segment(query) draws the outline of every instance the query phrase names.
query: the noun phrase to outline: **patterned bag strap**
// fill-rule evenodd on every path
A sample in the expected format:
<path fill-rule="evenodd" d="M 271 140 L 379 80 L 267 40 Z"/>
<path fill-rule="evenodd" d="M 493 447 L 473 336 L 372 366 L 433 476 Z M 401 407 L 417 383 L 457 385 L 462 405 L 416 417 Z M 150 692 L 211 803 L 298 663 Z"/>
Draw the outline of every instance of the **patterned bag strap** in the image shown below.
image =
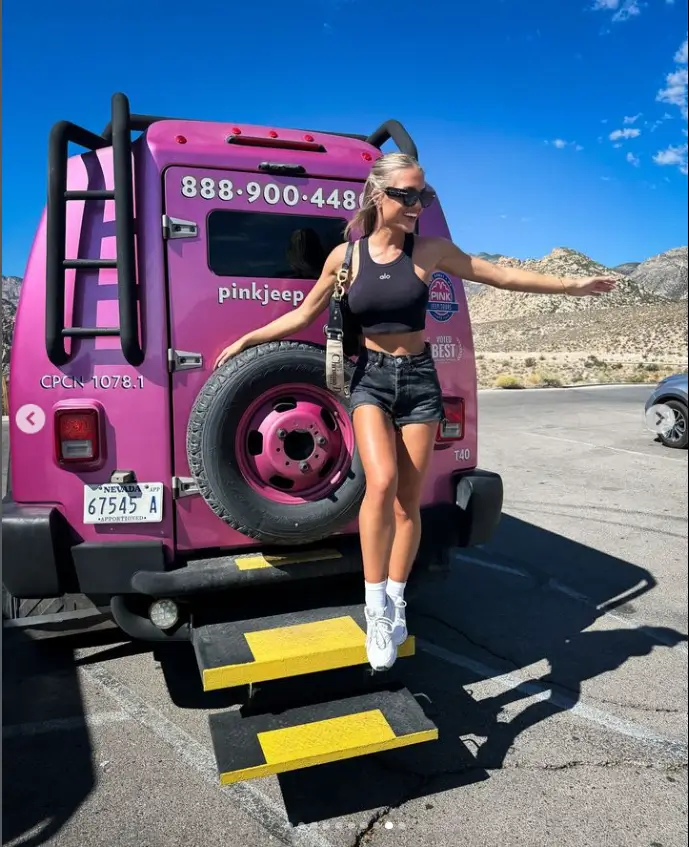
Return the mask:
<path fill-rule="evenodd" d="M 338 272 L 334 289 L 331 297 L 328 323 L 325 329 L 326 339 L 326 382 L 328 389 L 334 393 L 347 395 L 349 393 L 345 378 L 343 341 L 344 323 L 342 311 L 342 300 L 347 290 L 346 286 L 349 280 L 353 250 L 354 244 L 348 241 L 343 262 Z"/>

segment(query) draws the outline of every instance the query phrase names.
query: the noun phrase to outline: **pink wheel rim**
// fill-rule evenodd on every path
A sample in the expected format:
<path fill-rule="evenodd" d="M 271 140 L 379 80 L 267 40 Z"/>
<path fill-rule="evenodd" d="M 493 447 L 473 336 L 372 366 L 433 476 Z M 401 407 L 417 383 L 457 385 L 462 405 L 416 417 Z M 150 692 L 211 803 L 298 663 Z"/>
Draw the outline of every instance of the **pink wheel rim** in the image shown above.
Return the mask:
<path fill-rule="evenodd" d="M 299 504 L 321 499 L 337 488 L 350 467 L 354 450 L 354 435 L 350 417 L 342 405 L 327 392 L 315 386 L 296 383 L 276 387 L 264 393 L 248 407 L 240 419 L 235 438 L 235 453 L 241 473 L 249 486 L 270 501 L 283 504 Z"/>

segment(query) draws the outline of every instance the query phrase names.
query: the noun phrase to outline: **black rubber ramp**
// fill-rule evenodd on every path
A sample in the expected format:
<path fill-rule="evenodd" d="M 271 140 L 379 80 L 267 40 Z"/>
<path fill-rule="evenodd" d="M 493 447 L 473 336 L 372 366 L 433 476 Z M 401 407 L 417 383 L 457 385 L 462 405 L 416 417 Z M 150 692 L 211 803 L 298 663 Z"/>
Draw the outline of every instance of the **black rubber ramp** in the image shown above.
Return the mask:
<path fill-rule="evenodd" d="M 276 715 L 266 714 L 244 717 L 237 711 L 210 715 L 209 723 L 221 784 L 225 785 L 409 746 L 438 739 L 438 731 L 409 690 L 404 688 L 394 691 L 379 691 L 339 700 L 294 708 Z"/>
<path fill-rule="evenodd" d="M 238 555 L 207 559 L 190 560 L 185 567 L 163 572 L 144 571 L 133 575 L 132 584 L 136 591 L 161 597 L 193 596 L 215 591 L 230 590 L 265 585 L 275 585 L 281 582 L 294 583 L 343 575 L 363 573 L 360 549 L 351 542 L 343 542 L 338 549 L 332 548 L 264 553 L 259 551 Z"/>
<path fill-rule="evenodd" d="M 248 620 L 208 624 L 192 631 L 192 639 L 205 691 L 209 691 L 355 666 L 368 664 L 365 645 L 366 625 L 363 604 L 308 610 Z M 415 639 L 410 635 L 397 652 L 401 659 L 415 654 Z"/>

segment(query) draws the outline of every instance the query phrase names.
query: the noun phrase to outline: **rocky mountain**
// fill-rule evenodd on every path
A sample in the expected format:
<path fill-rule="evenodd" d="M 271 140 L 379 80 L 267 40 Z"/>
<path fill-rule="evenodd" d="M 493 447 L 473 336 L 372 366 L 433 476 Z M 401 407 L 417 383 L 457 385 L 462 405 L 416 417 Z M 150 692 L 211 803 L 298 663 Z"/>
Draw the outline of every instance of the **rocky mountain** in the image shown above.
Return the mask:
<path fill-rule="evenodd" d="M 18 302 L 22 279 L 14 276 L 6 276 L 2 275 L 2 298 L 4 302 L 6 300 L 16 308 Z"/>
<path fill-rule="evenodd" d="M 640 264 L 631 272 L 630 277 L 642 290 L 666 300 L 677 302 L 688 300 L 688 250 L 686 246 L 670 250 L 652 257 Z"/>
<path fill-rule="evenodd" d="M 638 262 L 629 262 L 627 263 L 621 264 L 611 269 L 625 276 L 631 275 L 635 269 L 642 263 Z"/>
<path fill-rule="evenodd" d="M 14 322 L 22 279 L 21 278 L 2 275 L 2 367 L 3 373 L 7 376 L 8 372 L 12 339 L 14 327 Z"/>
<path fill-rule="evenodd" d="M 630 276 L 600 264 L 584 254 L 568 248 L 555 248 L 550 254 L 540 259 L 521 260 L 502 256 L 494 263 L 506 267 L 518 267 L 550 275 L 568 277 L 606 276 L 617 279 L 618 287 L 614 293 L 600 298 L 566 298 L 560 295 L 548 296 L 501 291 L 467 282 L 471 316 L 475 324 L 541 314 L 554 314 L 627 307 L 660 305 L 670 300 L 686 299 L 687 283 L 687 248 L 679 248 L 648 260 L 637 267 Z M 642 270 L 647 263 L 650 267 L 646 273 Z"/>
<path fill-rule="evenodd" d="M 502 254 L 494 254 L 483 252 L 478 253 L 474 255 L 485 260 L 493 263 L 497 263 L 503 256 Z"/>

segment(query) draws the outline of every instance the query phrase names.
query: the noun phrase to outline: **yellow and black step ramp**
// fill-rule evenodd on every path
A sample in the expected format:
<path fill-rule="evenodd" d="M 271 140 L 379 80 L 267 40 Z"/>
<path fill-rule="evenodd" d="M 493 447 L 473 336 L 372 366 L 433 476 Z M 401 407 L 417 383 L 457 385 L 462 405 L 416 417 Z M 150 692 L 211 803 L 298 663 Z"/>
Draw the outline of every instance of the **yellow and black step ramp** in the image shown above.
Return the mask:
<path fill-rule="evenodd" d="M 210 730 L 221 784 L 226 785 L 418 744 L 438 739 L 438 729 L 427 717 L 414 696 L 405 688 L 392 691 L 376 691 L 343 699 L 294 708 L 277 714 L 263 714 L 243 717 L 239 711 L 212 714 L 209 718 Z"/>
<path fill-rule="evenodd" d="M 241 621 L 210 623 L 192 630 L 192 640 L 205 692 L 367 664 L 366 645 L 366 624 L 363 604 L 313 609 Z M 415 654 L 415 639 L 411 634 L 397 650 L 401 659 Z"/>
<path fill-rule="evenodd" d="M 209 559 L 193 559 L 188 561 L 186 570 L 190 581 L 197 580 L 200 571 L 204 577 L 204 590 L 223 590 L 284 582 L 293 582 L 362 573 L 362 562 L 360 545 L 351 540 L 346 539 L 333 546 L 315 548 L 262 551 L 251 551 Z"/>

